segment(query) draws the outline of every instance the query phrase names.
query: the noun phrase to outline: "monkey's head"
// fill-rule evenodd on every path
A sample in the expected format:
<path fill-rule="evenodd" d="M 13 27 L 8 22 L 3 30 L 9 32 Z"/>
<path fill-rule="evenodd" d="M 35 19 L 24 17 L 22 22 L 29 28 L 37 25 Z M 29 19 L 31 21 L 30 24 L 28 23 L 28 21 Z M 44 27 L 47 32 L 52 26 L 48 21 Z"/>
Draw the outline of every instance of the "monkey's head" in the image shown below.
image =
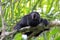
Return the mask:
<path fill-rule="evenodd" d="M 40 18 L 40 16 L 38 12 L 32 12 L 31 15 L 32 19 L 36 20 Z"/>

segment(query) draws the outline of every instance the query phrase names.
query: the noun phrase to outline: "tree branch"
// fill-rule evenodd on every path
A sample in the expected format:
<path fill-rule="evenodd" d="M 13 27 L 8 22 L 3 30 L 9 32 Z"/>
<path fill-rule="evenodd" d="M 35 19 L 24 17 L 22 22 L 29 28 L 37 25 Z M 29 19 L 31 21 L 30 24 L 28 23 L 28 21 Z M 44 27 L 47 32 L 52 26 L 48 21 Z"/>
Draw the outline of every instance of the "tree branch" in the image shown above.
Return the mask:
<path fill-rule="evenodd" d="M 44 25 L 40 24 L 36 27 L 32 27 L 32 28 L 29 26 L 21 28 L 20 31 L 21 33 L 26 32 L 33 31 L 33 32 L 28 38 L 28 39 L 32 37 L 35 33 L 45 29 L 57 26 L 60 26 L 60 20 L 54 20 L 56 21 L 51 21 L 47 27 L 43 27 L 43 26 Z M 5 34 L 5 36 L 11 35 L 17 32 L 17 30 L 12 30 L 14 31 L 8 32 L 3 33 Z M 2 37 L 3 38 L 1 35 L 0 38 Z M 36 29 L 38 30 L 35 30 Z"/>

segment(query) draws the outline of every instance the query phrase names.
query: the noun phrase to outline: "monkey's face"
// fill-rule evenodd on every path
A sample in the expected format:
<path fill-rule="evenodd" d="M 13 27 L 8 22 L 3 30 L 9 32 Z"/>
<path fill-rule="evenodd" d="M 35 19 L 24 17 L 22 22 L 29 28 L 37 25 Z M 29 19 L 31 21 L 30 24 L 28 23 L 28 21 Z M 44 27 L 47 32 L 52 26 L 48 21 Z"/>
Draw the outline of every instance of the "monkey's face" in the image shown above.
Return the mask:
<path fill-rule="evenodd" d="M 38 20 L 40 17 L 39 13 L 35 12 L 31 14 L 33 20 Z"/>
<path fill-rule="evenodd" d="M 32 19 L 37 19 L 37 14 L 33 14 Z"/>

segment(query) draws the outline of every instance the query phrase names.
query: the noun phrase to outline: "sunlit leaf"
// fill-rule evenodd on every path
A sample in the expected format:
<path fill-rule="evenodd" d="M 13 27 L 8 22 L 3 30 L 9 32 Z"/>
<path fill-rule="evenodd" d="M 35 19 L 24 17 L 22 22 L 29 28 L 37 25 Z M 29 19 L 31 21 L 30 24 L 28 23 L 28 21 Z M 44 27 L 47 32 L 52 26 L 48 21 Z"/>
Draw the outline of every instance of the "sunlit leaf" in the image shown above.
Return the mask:
<path fill-rule="evenodd" d="M 15 35 L 14 40 L 22 40 L 22 35 L 23 34 L 19 33 Z"/>

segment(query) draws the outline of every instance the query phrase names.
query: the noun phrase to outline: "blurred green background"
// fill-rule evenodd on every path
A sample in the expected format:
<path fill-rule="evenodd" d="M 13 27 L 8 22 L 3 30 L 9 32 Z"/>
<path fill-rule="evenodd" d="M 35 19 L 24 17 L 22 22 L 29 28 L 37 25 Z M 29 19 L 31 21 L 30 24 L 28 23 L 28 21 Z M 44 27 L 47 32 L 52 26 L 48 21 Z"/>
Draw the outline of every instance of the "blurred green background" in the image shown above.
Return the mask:
<path fill-rule="evenodd" d="M 55 19 L 60 19 L 60 0 L 2 0 L 2 9 L 4 13 L 3 15 L 6 23 L 7 23 L 7 31 L 11 31 L 12 29 L 15 25 L 23 16 L 28 14 L 33 11 L 36 11 L 40 13 L 41 17 L 46 19 L 50 21 L 54 20 Z M 50 31 L 41 33 L 39 37 L 37 37 L 37 40 L 60 40 L 60 28 L 58 27 L 53 27 L 53 29 L 52 27 Z M 21 40 L 22 36 L 21 38 L 21 33 L 19 36 L 19 34 L 15 36 L 15 40 Z M 2 27 L 2 22 L 0 17 L 0 27 Z M 7 40 L 9 40 L 8 38 Z M 32 40 L 33 40 L 33 39 L 32 38 Z"/>

